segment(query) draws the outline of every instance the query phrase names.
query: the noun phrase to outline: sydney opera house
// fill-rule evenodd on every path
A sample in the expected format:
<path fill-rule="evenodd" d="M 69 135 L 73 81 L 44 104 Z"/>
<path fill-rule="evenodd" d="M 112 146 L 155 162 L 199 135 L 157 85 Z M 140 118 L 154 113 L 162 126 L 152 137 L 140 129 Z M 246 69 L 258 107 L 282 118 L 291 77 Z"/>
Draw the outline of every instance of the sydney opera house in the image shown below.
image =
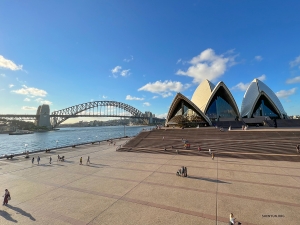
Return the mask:
<path fill-rule="evenodd" d="M 258 79 L 254 79 L 245 92 L 240 111 L 233 96 L 227 86 L 222 81 L 215 85 L 208 80 L 204 80 L 196 89 L 191 99 L 191 100 L 180 93 L 177 94 L 171 104 L 166 120 L 166 125 L 171 126 L 208 126 L 215 125 L 223 121 L 231 121 L 231 124 L 238 126 L 245 124 L 258 124 L 263 121 L 281 119 L 287 119 L 288 117 L 280 101 L 273 91 L 268 86 Z"/>

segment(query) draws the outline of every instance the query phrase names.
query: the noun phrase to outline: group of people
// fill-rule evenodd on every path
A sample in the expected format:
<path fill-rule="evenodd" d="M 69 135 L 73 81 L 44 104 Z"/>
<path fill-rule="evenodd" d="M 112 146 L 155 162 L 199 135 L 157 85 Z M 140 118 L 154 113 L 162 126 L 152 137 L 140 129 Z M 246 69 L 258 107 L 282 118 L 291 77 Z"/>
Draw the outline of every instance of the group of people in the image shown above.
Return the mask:
<path fill-rule="evenodd" d="M 86 165 L 90 164 L 90 157 L 88 156 L 87 160 Z M 83 158 L 82 160 L 82 157 L 80 157 L 80 165 L 84 165 L 82 163 Z"/>
<path fill-rule="evenodd" d="M 229 218 L 229 224 L 232 225 L 237 225 L 235 224 L 240 225 L 241 225 L 241 223 L 237 221 L 236 220 L 236 219 L 233 214 L 234 213 L 230 213 Z"/>
<path fill-rule="evenodd" d="M 57 161 L 61 161 L 64 162 L 65 157 L 63 156 L 58 155 Z M 50 158 L 50 165 L 51 163 L 51 156 Z"/>
<path fill-rule="evenodd" d="M 177 172 L 176 175 L 178 176 L 187 177 L 187 167 L 182 166 Z"/>
<path fill-rule="evenodd" d="M 41 159 L 40 156 L 39 157 L 38 155 L 37 160 L 38 166 Z M 32 157 L 32 164 L 34 164 L 35 159 L 36 158 Z"/>

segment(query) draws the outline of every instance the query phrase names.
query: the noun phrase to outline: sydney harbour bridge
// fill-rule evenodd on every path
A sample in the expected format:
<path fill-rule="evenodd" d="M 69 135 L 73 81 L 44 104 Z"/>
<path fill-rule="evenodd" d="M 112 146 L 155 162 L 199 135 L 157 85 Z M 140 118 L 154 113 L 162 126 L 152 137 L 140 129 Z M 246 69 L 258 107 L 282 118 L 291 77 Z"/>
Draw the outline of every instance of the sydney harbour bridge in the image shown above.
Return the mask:
<path fill-rule="evenodd" d="M 145 124 L 153 123 L 162 120 L 155 117 L 151 112 L 147 112 L 143 113 L 139 110 L 134 107 L 127 104 L 121 102 L 111 101 L 94 101 L 75 105 L 61 110 L 53 111 L 50 115 L 50 106 L 45 104 L 39 106 L 35 115 L 21 114 L 0 114 L 0 118 L 5 119 L 31 120 L 35 120 L 35 124 L 38 126 L 45 126 L 49 128 L 56 128 L 60 124 L 68 119 L 72 118 L 81 117 L 108 117 L 131 118 L 136 118 L 141 120 Z"/>

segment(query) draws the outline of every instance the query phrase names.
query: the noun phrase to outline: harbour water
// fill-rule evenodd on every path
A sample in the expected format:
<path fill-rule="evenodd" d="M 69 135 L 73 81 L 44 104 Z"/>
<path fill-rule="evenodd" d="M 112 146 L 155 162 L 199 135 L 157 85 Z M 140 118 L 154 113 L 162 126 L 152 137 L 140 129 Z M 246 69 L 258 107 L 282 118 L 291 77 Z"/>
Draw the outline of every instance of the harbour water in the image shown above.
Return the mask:
<path fill-rule="evenodd" d="M 25 151 L 36 151 L 40 150 L 73 145 L 84 143 L 94 142 L 127 136 L 131 137 L 136 135 L 144 129 L 150 129 L 153 127 L 145 126 L 103 126 L 99 127 L 83 127 L 61 128 L 60 130 L 45 132 L 37 132 L 33 134 L 17 135 L 0 134 L 0 156 L 7 154 L 16 154 L 21 153 Z"/>

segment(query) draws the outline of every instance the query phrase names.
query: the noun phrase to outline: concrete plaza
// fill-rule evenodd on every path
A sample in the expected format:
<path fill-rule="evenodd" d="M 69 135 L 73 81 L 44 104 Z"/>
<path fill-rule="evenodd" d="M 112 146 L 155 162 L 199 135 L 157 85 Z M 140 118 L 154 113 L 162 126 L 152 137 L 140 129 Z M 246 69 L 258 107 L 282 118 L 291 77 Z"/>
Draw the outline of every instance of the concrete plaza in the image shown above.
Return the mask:
<path fill-rule="evenodd" d="M 1 206 L 0 213 L 0 224 L 67 224 L 81 225 L 86 224 L 95 225 L 102 224 L 123 225 L 148 224 L 179 224 L 212 224 L 227 225 L 231 211 L 242 225 L 251 224 L 289 224 L 294 225 L 299 224 L 300 216 L 298 212 L 300 208 L 300 162 L 261 160 L 257 160 L 244 158 L 216 157 L 213 161 L 208 153 L 201 156 L 194 156 L 175 154 L 158 154 L 130 152 L 117 152 L 116 147 L 129 139 L 116 140 L 116 146 L 103 142 L 99 144 L 78 146 L 45 153 L 32 154 L 35 158 L 39 155 L 41 159 L 40 165 L 32 164 L 31 159 L 26 159 L 22 156 L 16 157 L 11 160 L 4 159 L 0 160 L 0 181 L 3 193 L 6 188 L 10 191 L 12 199 L 7 206 Z M 186 166 L 188 170 L 188 178 L 179 177 L 174 174 L 182 166 Z M 66 156 L 65 162 L 57 162 L 57 154 Z M 86 159 L 89 155 L 92 163 L 86 166 Z M 84 164 L 79 166 L 79 159 L 82 155 Z M 54 161 L 49 165 L 49 155 Z"/>

